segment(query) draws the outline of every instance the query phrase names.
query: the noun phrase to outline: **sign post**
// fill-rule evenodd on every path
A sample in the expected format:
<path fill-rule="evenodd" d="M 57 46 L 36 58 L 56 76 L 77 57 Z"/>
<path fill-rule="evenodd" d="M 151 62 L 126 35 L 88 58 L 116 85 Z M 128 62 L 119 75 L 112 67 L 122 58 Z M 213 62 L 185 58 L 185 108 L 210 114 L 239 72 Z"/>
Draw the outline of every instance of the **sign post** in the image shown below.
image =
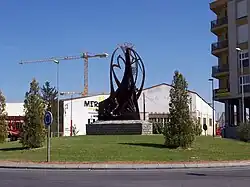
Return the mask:
<path fill-rule="evenodd" d="M 50 146 L 51 130 L 51 125 L 53 121 L 53 116 L 51 112 L 50 111 L 46 111 L 44 117 L 44 123 L 48 130 L 47 135 L 47 162 L 50 162 L 50 148 L 51 150 Z"/>

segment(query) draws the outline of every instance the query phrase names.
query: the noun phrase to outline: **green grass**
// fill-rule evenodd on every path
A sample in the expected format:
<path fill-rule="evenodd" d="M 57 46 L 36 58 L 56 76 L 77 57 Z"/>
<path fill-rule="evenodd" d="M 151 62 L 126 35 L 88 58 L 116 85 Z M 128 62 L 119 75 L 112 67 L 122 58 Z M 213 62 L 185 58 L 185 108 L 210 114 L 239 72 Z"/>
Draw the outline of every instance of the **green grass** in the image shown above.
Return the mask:
<path fill-rule="evenodd" d="M 74 162 L 94 162 L 117 161 L 154 161 L 158 162 L 163 161 L 183 161 L 226 160 L 245 160 L 250 159 L 250 144 L 242 142 L 217 138 L 207 137 L 198 137 L 190 150 L 185 150 L 179 149 L 173 150 L 163 147 L 164 138 L 160 135 L 153 135 L 149 136 L 85 136 L 71 137 L 53 138 L 51 145 L 52 146 L 51 153 L 51 161 Z M 46 147 L 32 150 L 28 150 L 22 149 L 21 145 L 17 142 L 7 142 L 9 143 L 0 144 L 0 160 L 10 160 L 15 161 L 19 160 L 32 161 L 46 161 Z"/>

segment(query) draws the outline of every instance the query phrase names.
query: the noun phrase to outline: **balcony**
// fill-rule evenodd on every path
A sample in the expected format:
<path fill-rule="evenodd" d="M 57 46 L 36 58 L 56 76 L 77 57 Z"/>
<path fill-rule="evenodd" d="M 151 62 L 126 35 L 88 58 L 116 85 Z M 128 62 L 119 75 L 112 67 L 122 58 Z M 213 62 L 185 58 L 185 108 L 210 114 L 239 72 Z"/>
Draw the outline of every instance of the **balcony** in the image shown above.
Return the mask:
<path fill-rule="evenodd" d="M 213 78 L 217 78 L 223 76 L 227 76 L 229 73 L 229 68 L 228 63 L 227 65 L 219 66 L 213 66 L 212 69 L 212 76 Z"/>
<path fill-rule="evenodd" d="M 227 17 L 223 17 L 223 18 L 218 19 L 211 22 L 211 32 L 218 35 L 219 34 L 226 31 L 224 30 L 227 29 L 228 23 L 228 19 Z"/>
<path fill-rule="evenodd" d="M 220 11 L 222 9 L 227 7 L 227 1 L 229 0 L 216 0 L 210 3 L 210 8 L 214 13 L 218 14 Z"/>
<path fill-rule="evenodd" d="M 228 40 L 222 40 L 224 41 L 220 41 L 212 44 L 211 47 L 212 54 L 218 57 L 221 52 L 224 52 L 228 50 Z"/>
<path fill-rule="evenodd" d="M 220 89 L 215 89 L 214 92 L 214 99 L 217 100 L 225 98 L 230 96 L 230 89 L 228 88 L 218 88 Z"/>

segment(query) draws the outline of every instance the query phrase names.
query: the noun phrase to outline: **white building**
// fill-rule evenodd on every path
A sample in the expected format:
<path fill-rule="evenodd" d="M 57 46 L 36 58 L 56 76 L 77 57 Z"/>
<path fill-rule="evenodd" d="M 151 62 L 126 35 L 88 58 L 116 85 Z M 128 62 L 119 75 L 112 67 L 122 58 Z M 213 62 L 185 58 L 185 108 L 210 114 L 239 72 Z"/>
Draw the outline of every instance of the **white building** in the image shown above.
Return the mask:
<path fill-rule="evenodd" d="M 77 135 L 86 135 L 86 124 L 91 123 L 96 121 L 97 119 L 98 112 L 97 111 L 99 102 L 103 101 L 105 99 L 110 95 L 107 94 L 105 95 L 99 95 L 84 97 L 75 98 L 71 100 L 72 99 L 67 99 L 63 100 L 63 114 L 62 118 L 63 126 L 62 124 L 63 134 L 65 136 L 70 136 L 70 133 L 71 125 L 72 123 L 72 127 L 76 126 L 76 131 L 78 131 Z"/>
<path fill-rule="evenodd" d="M 64 136 L 70 136 L 70 130 L 71 124 L 76 127 L 77 135 L 86 135 L 86 124 L 91 123 L 97 120 L 97 115 L 98 103 L 109 97 L 109 94 L 101 94 L 99 95 L 89 96 L 70 99 L 65 99 L 61 100 L 60 105 L 60 112 L 61 114 L 60 119 L 61 123 L 60 128 L 60 132 L 62 132 Z M 141 113 L 141 119 L 144 119 L 144 113 L 145 115 L 145 120 L 160 122 L 165 122 L 167 119 L 167 115 L 169 111 L 169 100 L 170 102 L 169 92 L 172 86 L 164 83 L 157 85 L 144 89 L 138 101 L 139 108 Z M 208 128 L 207 134 L 212 135 L 212 107 L 200 96 L 197 93 L 190 91 L 191 103 L 190 108 L 194 116 L 199 120 L 201 125 L 206 124 Z M 20 121 L 20 117 L 24 116 L 23 103 L 6 103 L 6 110 L 11 121 Z M 144 103 L 143 94 L 145 97 L 145 114 L 144 111 Z M 204 130 L 202 134 L 205 134 Z"/>
<path fill-rule="evenodd" d="M 69 136 L 71 124 L 76 127 L 77 135 L 86 135 L 86 124 L 91 123 L 97 120 L 98 111 L 97 113 L 96 109 L 98 109 L 98 103 L 109 97 L 109 94 L 102 94 L 98 95 L 85 97 L 74 98 L 73 100 L 69 99 L 62 100 L 63 110 L 62 123 L 62 127 L 64 136 Z M 145 97 L 145 120 L 149 120 L 153 121 L 162 122 L 166 121 L 169 110 L 169 103 L 170 99 L 169 96 L 169 92 L 172 86 L 164 83 L 148 88 L 144 89 L 142 94 L 138 101 L 139 108 L 141 113 L 141 119 L 144 119 L 144 114 L 143 107 L 144 103 L 143 94 Z M 213 110 L 211 106 L 200 96 L 197 93 L 190 91 L 191 103 L 190 108 L 194 116 L 199 120 L 201 125 L 206 124 L 208 128 L 207 134 L 212 135 L 212 118 Z M 204 130 L 202 134 L 205 134 Z"/>
<path fill-rule="evenodd" d="M 8 116 L 24 116 L 24 106 L 23 108 L 24 103 L 6 103 L 6 110 L 8 114 Z"/>

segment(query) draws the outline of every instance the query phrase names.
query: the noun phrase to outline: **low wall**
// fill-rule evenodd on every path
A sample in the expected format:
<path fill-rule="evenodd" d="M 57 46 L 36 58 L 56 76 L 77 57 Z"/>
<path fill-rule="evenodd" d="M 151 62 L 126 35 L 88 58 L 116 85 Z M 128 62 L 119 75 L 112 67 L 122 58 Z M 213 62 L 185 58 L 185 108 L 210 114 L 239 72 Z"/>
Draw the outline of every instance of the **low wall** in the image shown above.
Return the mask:
<path fill-rule="evenodd" d="M 152 134 L 153 132 L 153 127 L 151 123 L 138 121 L 139 122 L 133 121 L 134 122 L 126 121 L 123 122 L 119 121 L 111 121 L 113 122 L 108 121 L 106 122 L 99 122 L 91 124 L 87 124 L 86 127 L 86 134 L 89 135 L 141 135 Z"/>

